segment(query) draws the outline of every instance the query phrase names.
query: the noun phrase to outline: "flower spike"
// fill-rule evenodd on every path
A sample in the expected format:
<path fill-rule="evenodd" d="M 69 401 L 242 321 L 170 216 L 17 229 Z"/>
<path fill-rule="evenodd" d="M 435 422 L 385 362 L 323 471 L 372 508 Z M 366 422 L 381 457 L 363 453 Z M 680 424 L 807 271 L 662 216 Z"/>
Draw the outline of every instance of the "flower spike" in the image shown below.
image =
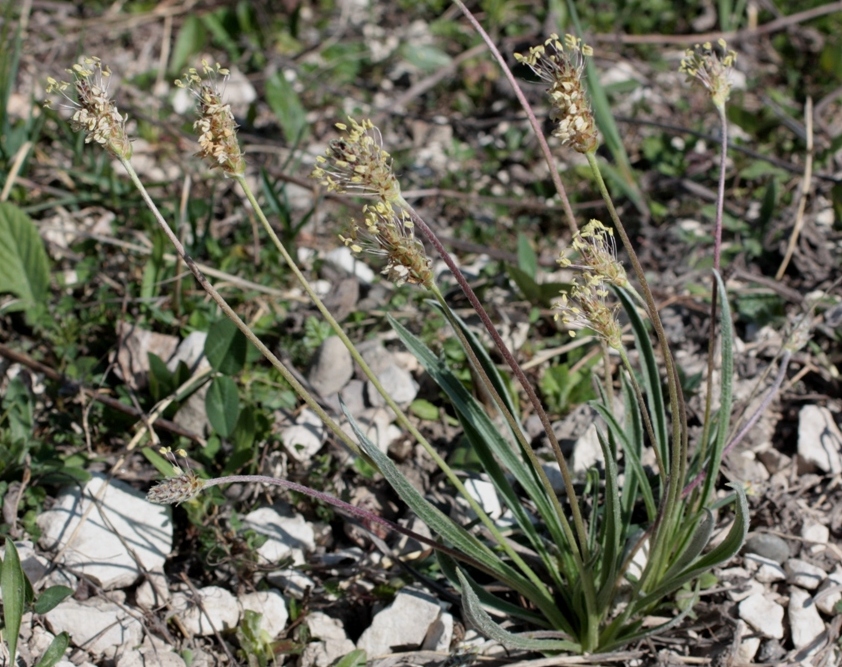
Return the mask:
<path fill-rule="evenodd" d="M 421 285 L 428 288 L 432 285 L 433 277 L 430 258 L 426 255 L 423 244 L 414 235 L 412 221 L 405 211 L 381 200 L 376 205 L 364 206 L 364 226 L 353 222 L 347 236 L 339 236 L 343 243 L 355 253 L 367 252 L 377 256 L 387 257 L 387 264 L 381 273 L 398 286 L 405 283 Z"/>
<path fill-rule="evenodd" d="M 578 152 L 587 153 L 596 149 L 598 145 L 598 134 L 592 110 L 582 81 L 585 59 L 593 54 L 593 49 L 580 39 L 567 33 L 562 44 L 557 34 L 552 34 L 543 45 L 531 47 L 527 55 L 514 54 L 517 61 L 530 67 L 535 74 L 550 85 L 548 92 L 552 107 L 551 118 L 559 123 L 552 135 L 561 140 L 563 145 L 568 145 Z"/>
<path fill-rule="evenodd" d="M 378 195 L 383 201 L 391 204 L 398 203 L 401 197 L 400 186 L 392 170 L 392 160 L 390 155 L 382 146 L 382 136 L 379 130 L 370 120 L 365 119 L 360 123 L 349 117 L 349 125 L 337 122 L 336 127 L 342 131 L 347 132 L 347 137 L 331 141 L 324 156 L 319 156 L 311 177 L 318 180 L 331 191 L 343 193 L 350 192 Z"/>
<path fill-rule="evenodd" d="M 108 82 L 111 72 L 109 68 L 103 65 L 99 58 L 91 56 L 83 56 L 81 62 L 66 71 L 75 78 L 72 83 L 47 77 L 47 94 L 58 92 L 70 103 L 66 106 L 72 109 L 71 125 L 74 131 L 86 131 L 86 143 L 94 142 L 100 144 L 116 157 L 128 160 L 132 155 L 132 146 L 125 129 L 127 117 L 121 116 L 116 106 L 109 96 Z M 72 86 L 76 89 L 77 101 L 70 97 L 66 91 Z M 48 101 L 45 106 L 50 106 Z"/>
<path fill-rule="evenodd" d="M 680 66 L 679 71 L 688 75 L 688 81 L 697 80 L 708 90 L 716 107 L 722 110 L 729 96 L 731 87 L 730 74 L 736 62 L 737 54 L 734 50 L 728 50 L 725 39 L 719 39 L 717 43 L 722 53 L 720 54 L 710 41 L 686 51 Z"/>
<path fill-rule="evenodd" d="M 188 89 L 198 99 L 200 117 L 194 124 L 194 128 L 199 134 L 198 141 L 201 149 L 197 155 L 208 160 L 212 167 L 221 168 L 226 174 L 237 175 L 244 174 L 245 164 L 236 134 L 237 127 L 229 105 L 223 103 L 217 80 L 220 75 L 224 82 L 230 74 L 229 70 L 217 63 L 212 67 L 207 60 L 202 60 L 202 74 L 195 68 L 191 68 L 183 74 L 183 79 L 174 81 L 176 86 Z"/>

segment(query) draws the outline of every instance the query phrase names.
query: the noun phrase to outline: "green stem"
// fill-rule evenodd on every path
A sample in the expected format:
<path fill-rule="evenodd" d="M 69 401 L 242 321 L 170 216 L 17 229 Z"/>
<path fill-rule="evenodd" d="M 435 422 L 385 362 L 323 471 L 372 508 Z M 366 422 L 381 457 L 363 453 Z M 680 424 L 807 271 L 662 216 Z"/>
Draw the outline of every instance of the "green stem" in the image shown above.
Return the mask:
<path fill-rule="evenodd" d="M 194 276 L 197 281 L 222 311 L 237 327 L 244 335 L 278 371 L 300 397 L 319 417 L 334 435 L 338 438 L 357 455 L 362 455 L 357 443 L 332 419 L 307 390 L 286 367 L 251 330 L 207 279 L 191 256 L 187 254 L 182 244 L 162 215 L 129 161 L 124 158 L 119 158 L 125 169 L 161 228 L 172 244 L 179 256 Z"/>

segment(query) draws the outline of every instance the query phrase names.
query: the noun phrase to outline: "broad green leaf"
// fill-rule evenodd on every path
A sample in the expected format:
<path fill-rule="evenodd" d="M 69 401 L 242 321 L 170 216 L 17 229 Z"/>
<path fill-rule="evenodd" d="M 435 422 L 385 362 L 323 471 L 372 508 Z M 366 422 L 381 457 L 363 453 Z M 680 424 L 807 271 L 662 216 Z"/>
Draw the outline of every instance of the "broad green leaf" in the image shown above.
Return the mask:
<path fill-rule="evenodd" d="M 187 14 L 176 38 L 170 62 L 170 75 L 175 76 L 180 76 L 186 68 L 191 57 L 203 50 L 206 40 L 206 32 L 199 18 L 194 14 Z"/>
<path fill-rule="evenodd" d="M 210 383 L 205 402 L 208 419 L 211 425 L 220 436 L 227 437 L 234 431 L 239 415 L 239 395 L 236 383 L 230 378 L 226 376 L 217 376 Z"/>
<path fill-rule="evenodd" d="M 538 267 L 538 258 L 527 237 L 522 233 L 518 233 L 517 240 L 517 246 L 518 268 L 534 280 L 536 279 Z"/>
<path fill-rule="evenodd" d="M 204 351 L 209 363 L 216 371 L 225 375 L 234 375 L 244 368 L 247 352 L 247 340 L 242 332 L 228 318 L 220 320 L 210 327 L 204 347 Z"/>
<path fill-rule="evenodd" d="M 12 540 L 6 536 L 5 549 L 0 576 L 0 588 L 2 592 L 3 612 L 5 624 L 4 635 L 7 642 L 10 657 L 9 664 L 16 665 L 16 657 L 17 645 L 22 618 L 25 606 L 25 577 L 17 550 Z"/>
<path fill-rule="evenodd" d="M 45 614 L 51 610 L 69 596 L 73 594 L 74 590 L 66 586 L 59 585 L 55 585 L 44 590 L 35 601 L 34 608 L 35 613 L 40 614 Z"/>
<path fill-rule="evenodd" d="M 55 636 L 52 642 L 36 664 L 35 667 L 52 667 L 62 660 L 69 645 L 70 638 L 67 632 L 62 632 Z"/>
<path fill-rule="evenodd" d="M 526 300 L 533 304 L 548 305 L 542 303 L 542 295 L 540 287 L 535 278 L 520 268 L 513 265 L 506 265 L 506 272 L 521 292 Z"/>
<path fill-rule="evenodd" d="M 281 70 L 268 77 L 265 84 L 266 100 L 276 117 L 287 141 L 291 145 L 299 143 L 307 129 L 306 113 L 298 95 L 285 77 Z"/>
<path fill-rule="evenodd" d="M 507 647 L 522 650 L 555 652 L 560 651 L 581 652 L 581 646 L 577 643 L 567 640 L 541 639 L 534 639 L 516 635 L 505 630 L 492 620 L 488 613 L 483 609 L 479 599 L 472 585 L 460 570 L 457 570 L 461 586 L 463 609 L 465 617 L 469 624 L 486 637 L 499 642 Z"/>
<path fill-rule="evenodd" d="M 7 307 L 7 310 L 27 310 L 44 304 L 47 299 L 50 275 L 49 262 L 37 228 L 29 217 L 15 205 L 5 202 L 0 202 L 0 293 L 11 293 L 20 299 L 19 303 Z"/>
<path fill-rule="evenodd" d="M 714 518 L 712 512 L 707 508 L 703 508 L 703 515 L 696 525 L 687 544 L 679 556 L 664 576 L 665 581 L 669 579 L 676 573 L 679 572 L 695 561 L 710 541 L 714 528 Z"/>
<path fill-rule="evenodd" d="M 638 606 L 643 609 L 647 606 L 662 599 L 688 582 L 733 557 L 741 548 L 748 532 L 749 520 L 748 504 L 743 487 L 736 483 L 727 483 L 735 492 L 735 520 L 725 540 L 716 547 L 693 563 L 681 573 L 664 582 L 650 593 L 638 600 Z"/>

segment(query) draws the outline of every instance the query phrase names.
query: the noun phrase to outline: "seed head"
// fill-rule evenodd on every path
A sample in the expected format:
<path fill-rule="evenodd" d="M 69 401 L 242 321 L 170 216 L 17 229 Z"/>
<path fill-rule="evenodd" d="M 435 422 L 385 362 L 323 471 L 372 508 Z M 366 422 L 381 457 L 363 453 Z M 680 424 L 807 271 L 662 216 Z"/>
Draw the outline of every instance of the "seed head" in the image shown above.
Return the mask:
<path fill-rule="evenodd" d="M 598 135 L 593 115 L 582 80 L 585 58 L 593 54 L 593 48 L 584 44 L 581 39 L 569 34 L 565 35 L 563 45 L 556 34 L 552 34 L 543 45 L 531 47 L 527 55 L 515 54 L 516 60 L 528 66 L 543 80 L 550 84 L 548 91 L 552 107 L 551 118 L 559 123 L 552 135 L 560 139 L 563 145 L 568 145 L 578 152 L 587 153 L 595 150 L 598 145 Z"/>
<path fill-rule="evenodd" d="M 575 263 L 568 257 L 563 256 L 557 261 L 561 266 L 577 268 L 585 273 L 594 275 L 611 284 L 623 287 L 628 284 L 626 273 L 622 265 L 617 258 L 617 251 L 612 229 L 604 226 L 600 221 L 593 219 L 574 235 L 571 248 L 579 254 L 579 262 Z"/>
<path fill-rule="evenodd" d="M 339 235 L 342 242 L 355 253 L 367 252 L 376 256 L 385 257 L 387 262 L 382 274 L 399 286 L 405 283 L 421 285 L 428 288 L 432 285 L 433 277 L 430 260 L 427 256 L 423 245 L 414 235 L 412 220 L 405 210 L 393 207 L 389 202 L 381 201 L 374 205 L 365 206 L 363 210 L 364 218 L 363 224 L 352 223 L 347 236 Z"/>
<path fill-rule="evenodd" d="M 242 174 L 245 170 L 245 163 L 236 134 L 237 125 L 229 105 L 223 103 L 218 84 L 218 77 L 222 77 L 224 83 L 230 74 L 229 70 L 217 63 L 212 67 L 207 60 L 202 60 L 202 74 L 195 68 L 191 68 L 183 74 L 183 79 L 174 81 L 176 86 L 187 89 L 197 98 L 200 116 L 194 124 L 194 130 L 198 131 L 200 150 L 197 155 L 208 160 L 212 167 L 220 168 L 227 174 Z"/>
<path fill-rule="evenodd" d="M 617 320 L 618 305 L 610 306 L 605 302 L 609 293 L 603 281 L 593 275 L 583 274 L 584 283 L 574 279 L 569 295 L 564 293 L 556 307 L 560 312 L 554 316 L 570 328 L 570 337 L 575 337 L 577 329 L 590 328 L 611 347 L 615 349 L 621 349 L 621 328 Z"/>
<path fill-rule="evenodd" d="M 165 455 L 173 466 L 177 476 L 166 479 L 151 488 L 147 494 L 147 500 L 157 504 L 179 504 L 196 496 L 205 487 L 205 481 L 201 479 L 186 464 L 186 471 L 181 468 L 176 461 L 175 454 L 184 458 L 186 463 L 186 452 L 181 448 L 174 453 L 167 447 L 159 450 L 161 454 Z"/>
<path fill-rule="evenodd" d="M 347 136 L 330 142 L 324 156 L 316 158 L 316 166 L 311 174 L 312 178 L 317 179 L 331 191 L 364 193 L 378 195 L 384 202 L 397 203 L 401 196 L 400 186 L 392 170 L 392 160 L 390 154 L 382 148 L 382 135 L 368 118 L 359 123 L 349 117 L 349 124 L 337 123 L 336 127 L 343 132 L 347 132 Z"/>
<path fill-rule="evenodd" d="M 84 56 L 81 62 L 66 70 L 74 79 L 72 83 L 47 77 L 47 94 L 58 92 L 70 103 L 64 107 L 72 109 L 71 124 L 74 131 L 85 131 L 86 135 L 85 143 L 95 142 L 101 145 L 116 157 L 128 160 L 132 155 L 132 147 L 125 128 L 127 117 L 121 116 L 116 106 L 109 96 L 108 87 L 108 79 L 111 74 L 110 69 L 102 64 L 99 58 L 91 56 Z M 67 94 L 67 89 L 71 87 L 76 88 L 76 101 Z M 50 106 L 48 101 L 44 106 Z"/>
<path fill-rule="evenodd" d="M 708 90 L 715 105 L 718 109 L 722 109 L 728 99 L 731 87 L 730 75 L 737 58 L 737 53 L 733 50 L 728 50 L 726 41 L 720 37 L 717 43 L 719 51 L 709 41 L 686 51 L 680 66 L 679 71 L 688 75 L 688 82 L 696 79 Z"/>

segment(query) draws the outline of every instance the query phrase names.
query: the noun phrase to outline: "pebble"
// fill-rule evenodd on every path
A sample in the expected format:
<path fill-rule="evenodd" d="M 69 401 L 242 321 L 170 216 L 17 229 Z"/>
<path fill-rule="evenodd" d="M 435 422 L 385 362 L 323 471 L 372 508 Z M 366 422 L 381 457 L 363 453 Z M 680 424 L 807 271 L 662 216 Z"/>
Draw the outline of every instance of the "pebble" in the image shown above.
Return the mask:
<path fill-rule="evenodd" d="M 836 424 L 832 414 L 827 408 L 815 405 L 806 405 L 799 411 L 798 443 L 797 447 L 799 455 L 805 463 L 816 467 L 825 473 L 837 474 L 842 472 L 842 434 Z"/>
<path fill-rule="evenodd" d="M 792 558 L 785 563 L 784 568 L 787 574 L 787 583 L 809 590 L 815 590 L 827 578 L 827 573 L 821 568 L 805 561 L 798 559 Z"/>
<path fill-rule="evenodd" d="M 834 609 L 842 598 L 842 566 L 837 565 L 820 586 L 814 599 L 817 607 L 820 611 L 828 615 L 833 615 L 838 612 Z"/>
<path fill-rule="evenodd" d="M 259 591 L 243 594 L 238 598 L 241 607 L 244 611 L 249 610 L 261 614 L 260 628 L 268 633 L 270 638 L 274 639 L 283 632 L 289 617 L 285 600 L 277 591 L 271 590 L 267 591 Z"/>
<path fill-rule="evenodd" d="M 143 628 L 139 620 L 132 617 L 124 607 L 101 597 L 94 597 L 83 602 L 70 598 L 65 600 L 44 615 L 47 627 L 53 633 L 67 632 L 74 646 L 81 647 L 97 658 L 114 659 L 120 649 L 139 644 L 143 636 Z"/>
<path fill-rule="evenodd" d="M 222 632 L 236 628 L 240 617 L 240 608 L 236 598 L 227 590 L 217 586 L 208 586 L 198 590 L 198 601 L 193 593 L 176 592 L 172 595 L 171 608 L 189 634 L 203 636 L 210 636 L 217 632 Z"/>
<path fill-rule="evenodd" d="M 293 424 L 282 429 L 281 436 L 285 448 L 292 458 L 300 462 L 306 462 L 313 458 L 322 447 L 326 436 L 326 427 L 317 414 L 308 408 L 303 408 Z"/>
<path fill-rule="evenodd" d="M 295 564 L 302 564 L 304 560 L 304 554 L 315 550 L 315 535 L 312 525 L 306 521 L 304 517 L 287 509 L 283 515 L 276 507 L 263 507 L 249 513 L 243 518 L 243 522 L 249 527 L 268 538 L 266 542 L 258 549 L 258 554 L 269 564 L 275 564 L 290 556 Z"/>
<path fill-rule="evenodd" d="M 783 620 L 784 616 L 784 608 L 779 604 L 770 600 L 764 595 L 756 592 L 739 603 L 739 617 L 763 636 L 778 639 L 783 638 L 784 634 Z"/>
<path fill-rule="evenodd" d="M 767 533 L 757 533 L 748 537 L 743 549 L 744 553 L 752 553 L 770 560 L 776 563 L 781 564 L 790 557 L 790 550 L 787 542 L 778 536 Z"/>
<path fill-rule="evenodd" d="M 312 612 L 307 617 L 305 621 L 309 629 L 310 641 L 303 652 L 301 661 L 304 667 L 327 667 L 355 649 L 354 643 L 348 639 L 341 622 L 321 612 Z"/>
<path fill-rule="evenodd" d="M 344 246 L 339 246 L 325 255 L 325 262 L 330 266 L 335 269 L 357 277 L 362 284 L 371 284 L 375 278 L 375 272 L 362 261 L 353 255 L 350 249 Z"/>
<path fill-rule="evenodd" d="M 379 655 L 390 654 L 399 646 L 404 650 L 419 648 L 423 643 L 432 625 L 438 621 L 442 612 L 437 600 L 424 591 L 409 588 L 399 591 L 392 604 L 376 614 L 373 619 L 371 626 L 364 631 L 357 643 L 357 648 L 366 651 L 369 659 Z"/>
<path fill-rule="evenodd" d="M 116 479 L 108 481 L 104 475 L 96 472 L 83 487 L 74 486 L 61 491 L 51 509 L 39 515 L 36 521 L 42 533 L 39 543 L 42 548 L 53 551 L 63 550 L 62 563 L 74 571 L 92 579 L 105 590 L 113 590 L 133 585 L 145 570 L 161 570 L 172 547 L 172 528 L 171 507 L 149 503 L 143 493 Z M 84 516 L 101 492 L 96 508 L 83 520 Z"/>
<path fill-rule="evenodd" d="M 574 474 L 579 475 L 583 475 L 587 470 L 603 461 L 603 456 L 598 437 L 597 429 L 595 424 L 591 424 L 587 429 L 583 435 L 576 440 L 570 460 L 570 466 Z"/>
<path fill-rule="evenodd" d="M 821 638 L 826 631 L 824 622 L 820 616 L 813 599 L 806 591 L 796 587 L 791 587 L 788 613 L 792 642 L 798 651 L 814 645 L 816 650 L 822 645 Z"/>
<path fill-rule="evenodd" d="M 786 579 L 787 575 L 786 571 L 777 562 L 760 556 L 756 554 L 746 554 L 745 559 L 747 564 L 752 563 L 759 566 L 754 574 L 754 579 L 759 582 L 765 584 Z"/>
<path fill-rule="evenodd" d="M 809 553 L 815 555 L 824 552 L 829 539 L 830 533 L 829 528 L 825 525 L 817 523 L 805 523 L 801 531 L 801 537 L 810 544 L 806 547 Z"/>
<path fill-rule="evenodd" d="M 338 336 L 329 336 L 321 344 L 314 354 L 308 373 L 308 380 L 313 389 L 323 397 L 339 392 L 350 380 L 353 374 L 353 361 L 350 353 Z"/>

